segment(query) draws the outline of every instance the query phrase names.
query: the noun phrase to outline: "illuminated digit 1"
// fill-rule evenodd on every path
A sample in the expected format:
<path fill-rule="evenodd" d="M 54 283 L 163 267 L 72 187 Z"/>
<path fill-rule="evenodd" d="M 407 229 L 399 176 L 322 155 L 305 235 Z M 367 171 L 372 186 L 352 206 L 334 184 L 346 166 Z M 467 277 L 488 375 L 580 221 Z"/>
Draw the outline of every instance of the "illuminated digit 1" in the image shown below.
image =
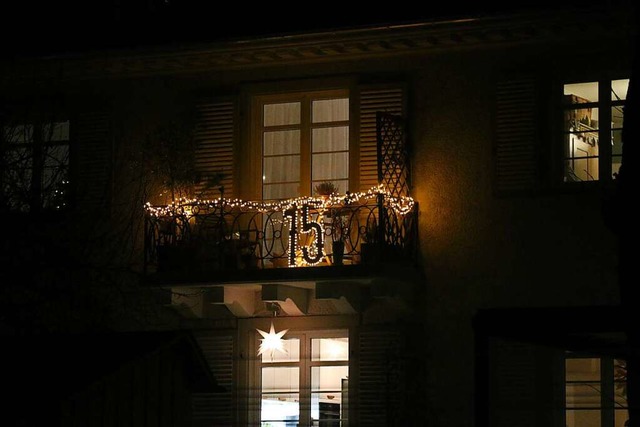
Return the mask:
<path fill-rule="evenodd" d="M 292 209 L 285 210 L 285 216 L 291 218 L 290 222 L 289 235 L 289 258 L 288 262 L 290 267 L 295 266 L 296 249 L 297 229 L 297 208 L 295 204 Z"/>
<path fill-rule="evenodd" d="M 323 235 L 321 226 L 316 222 L 308 220 L 309 216 L 309 205 L 303 205 L 302 232 L 307 233 L 311 231 L 315 232 L 314 240 L 315 250 L 315 255 L 312 257 L 309 253 L 309 247 L 303 247 L 302 250 L 303 257 L 306 262 L 310 264 L 316 264 L 320 262 L 324 256 L 323 251 Z"/>

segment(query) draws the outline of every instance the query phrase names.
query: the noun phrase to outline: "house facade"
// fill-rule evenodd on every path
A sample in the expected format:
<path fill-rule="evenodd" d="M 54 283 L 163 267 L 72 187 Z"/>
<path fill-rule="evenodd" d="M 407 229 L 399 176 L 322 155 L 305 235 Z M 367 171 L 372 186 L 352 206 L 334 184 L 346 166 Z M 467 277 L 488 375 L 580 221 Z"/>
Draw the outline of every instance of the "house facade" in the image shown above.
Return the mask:
<path fill-rule="evenodd" d="M 52 330 L 191 330 L 196 337 L 223 392 L 192 394 L 193 426 L 333 426 L 484 425 L 623 426 L 626 419 L 624 378 L 616 374 L 624 361 L 617 339 L 621 327 L 615 314 L 619 302 L 616 237 L 602 222 L 603 202 L 621 163 L 621 129 L 631 69 L 633 24 L 628 10 L 587 9 L 567 12 L 519 14 L 236 40 L 193 46 L 120 50 L 2 62 L 2 214 L 10 225 L 2 254 L 6 265 L 26 272 L 20 281 L 7 273 L 1 297 L 7 314 L 1 325 L 6 334 L 27 334 Z"/>

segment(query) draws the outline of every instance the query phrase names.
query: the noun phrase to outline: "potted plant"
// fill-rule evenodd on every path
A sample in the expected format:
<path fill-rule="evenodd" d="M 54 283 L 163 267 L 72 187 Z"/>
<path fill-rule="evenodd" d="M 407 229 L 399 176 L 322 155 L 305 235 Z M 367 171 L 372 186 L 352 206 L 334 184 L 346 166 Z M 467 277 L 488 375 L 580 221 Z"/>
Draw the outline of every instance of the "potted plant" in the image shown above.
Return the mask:
<path fill-rule="evenodd" d="M 372 221 L 368 221 L 363 236 L 362 234 L 363 241 L 360 246 L 361 260 L 363 264 L 373 265 L 381 260 L 381 246 L 379 240 L 379 231 L 377 222 L 374 218 Z"/>
<path fill-rule="evenodd" d="M 323 197 L 328 197 L 338 192 L 338 188 L 334 183 L 329 181 L 325 181 L 318 184 L 314 187 L 314 191 L 316 195 Z"/>
<path fill-rule="evenodd" d="M 345 220 L 338 209 L 333 211 L 332 220 L 332 261 L 334 265 L 343 265 L 345 245 L 345 238 L 348 231 L 347 225 L 345 224 Z"/>

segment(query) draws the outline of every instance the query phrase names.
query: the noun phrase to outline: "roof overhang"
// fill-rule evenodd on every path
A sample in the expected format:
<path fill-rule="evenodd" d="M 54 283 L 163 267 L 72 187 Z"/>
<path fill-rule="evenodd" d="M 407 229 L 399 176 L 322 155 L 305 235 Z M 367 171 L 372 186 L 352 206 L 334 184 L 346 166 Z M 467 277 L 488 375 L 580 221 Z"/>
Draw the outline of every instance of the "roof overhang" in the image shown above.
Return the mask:
<path fill-rule="evenodd" d="M 213 43 L 97 52 L 23 60 L 4 68 L 3 74 L 11 74 L 11 81 L 22 78 L 33 80 L 36 76 L 61 80 L 210 72 L 218 70 L 233 70 L 268 66 L 312 63 L 341 60 L 356 60 L 403 55 L 412 55 L 463 49 L 473 49 L 546 42 L 561 43 L 565 41 L 585 43 L 589 39 L 601 39 L 609 37 L 624 38 L 634 30 L 630 14 L 622 10 L 586 9 L 585 10 L 542 12 L 501 16 L 422 22 L 409 24 L 380 26 L 226 41 Z"/>

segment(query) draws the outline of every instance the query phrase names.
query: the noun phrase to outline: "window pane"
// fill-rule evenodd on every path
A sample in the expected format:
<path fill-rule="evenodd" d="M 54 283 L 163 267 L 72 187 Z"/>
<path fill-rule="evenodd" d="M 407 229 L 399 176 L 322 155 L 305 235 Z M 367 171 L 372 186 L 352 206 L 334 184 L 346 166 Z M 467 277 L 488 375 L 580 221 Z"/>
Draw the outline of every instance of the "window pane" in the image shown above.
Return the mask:
<path fill-rule="evenodd" d="M 58 145 L 56 146 L 49 146 L 45 148 L 45 156 L 44 167 L 56 167 L 67 166 L 69 163 L 69 145 Z"/>
<path fill-rule="evenodd" d="M 290 393 L 288 394 L 263 394 L 261 402 L 261 426 L 266 427 L 282 427 L 297 426 L 299 418 L 299 393 Z"/>
<path fill-rule="evenodd" d="M 565 363 L 566 377 L 566 381 L 600 381 L 600 359 L 596 358 L 568 358 Z"/>
<path fill-rule="evenodd" d="M 273 393 L 277 392 L 284 393 L 299 392 L 299 367 L 262 367 L 262 393 Z"/>
<path fill-rule="evenodd" d="M 313 129 L 312 150 L 314 153 L 336 151 L 344 151 L 348 150 L 348 140 L 349 126 L 337 127 L 319 128 Z"/>
<path fill-rule="evenodd" d="M 349 345 L 348 338 L 319 338 L 317 339 L 312 339 L 312 361 L 348 361 L 349 351 Z"/>
<path fill-rule="evenodd" d="M 291 103 L 265 104 L 263 111 L 264 125 L 265 127 L 269 126 L 290 125 L 300 124 L 300 102 L 293 102 Z"/>
<path fill-rule="evenodd" d="M 30 168 L 32 165 L 32 152 L 30 148 L 17 148 L 15 149 L 7 150 L 5 154 L 5 164 L 7 168 L 16 168 L 14 169 Z"/>
<path fill-rule="evenodd" d="M 615 407 L 618 409 L 622 409 L 628 407 L 627 394 L 627 364 L 625 360 L 619 359 L 614 359 L 614 395 Z"/>
<path fill-rule="evenodd" d="M 566 427 L 601 427 L 601 414 L 599 410 L 566 410 Z"/>
<path fill-rule="evenodd" d="M 622 129 L 623 125 L 623 106 L 614 106 L 611 110 L 611 121 L 612 129 Z"/>
<path fill-rule="evenodd" d="M 591 132 L 596 130 L 599 128 L 598 123 L 598 108 L 586 108 L 582 109 L 572 109 L 565 112 L 565 129 L 574 132 Z"/>
<path fill-rule="evenodd" d="M 262 363 L 292 362 L 296 362 L 300 360 L 299 349 L 300 341 L 297 337 L 292 339 L 286 339 L 282 340 L 284 349 L 287 353 L 283 353 L 279 351 L 274 352 L 272 359 L 271 355 L 263 354 L 261 355 L 261 359 Z"/>
<path fill-rule="evenodd" d="M 621 165 L 622 157 L 622 127 L 623 123 L 622 112 L 622 107 L 614 107 L 612 110 L 612 129 L 611 133 L 612 137 L 612 176 L 618 173 Z"/>
<path fill-rule="evenodd" d="M 263 186 L 263 199 L 268 200 L 284 199 L 297 197 L 299 193 L 299 183 L 292 183 L 290 184 L 268 184 Z M 286 236 L 282 237 L 286 239 Z"/>
<path fill-rule="evenodd" d="M 263 154 L 267 156 L 272 155 L 295 154 L 300 154 L 300 130 L 289 130 L 284 131 L 264 132 L 264 137 Z"/>
<path fill-rule="evenodd" d="M 60 173 L 50 176 L 44 176 L 42 181 L 46 180 L 43 186 L 42 203 L 45 208 L 61 209 L 66 206 L 69 196 L 68 182 L 66 173 Z M 45 174 L 48 172 L 45 169 Z"/>
<path fill-rule="evenodd" d="M 288 156 L 265 157 L 263 160 L 264 165 L 263 183 L 296 182 L 300 180 L 300 155 L 290 155 Z"/>
<path fill-rule="evenodd" d="M 336 192 L 339 194 L 344 194 L 348 191 L 349 187 L 349 183 L 348 179 L 341 180 L 337 180 L 333 179 L 335 180 L 330 180 L 336 187 Z M 315 186 L 323 182 L 329 181 L 327 180 L 319 180 L 317 181 L 312 181 L 312 188 L 315 188 Z"/>
<path fill-rule="evenodd" d="M 13 143 L 27 143 L 32 141 L 33 131 L 33 125 L 16 125 L 14 126 L 4 126 L 4 137 L 6 141 Z"/>
<path fill-rule="evenodd" d="M 566 104 L 573 104 L 593 102 L 598 102 L 598 82 L 590 82 L 588 83 L 568 84 L 564 85 L 564 93 L 565 97 L 564 100 Z"/>
<path fill-rule="evenodd" d="M 629 82 L 629 79 L 622 79 L 620 80 L 613 80 L 611 90 L 611 101 L 622 100 L 626 100 Z"/>
<path fill-rule="evenodd" d="M 48 192 L 53 192 L 56 188 L 61 189 L 64 185 L 67 179 L 67 172 L 66 168 L 44 168 L 42 175 L 42 190 L 45 196 L 46 196 Z"/>
<path fill-rule="evenodd" d="M 629 417 L 627 409 L 616 409 L 615 412 L 615 424 L 614 422 L 615 427 L 626 427 L 626 421 L 627 423 Z"/>
<path fill-rule="evenodd" d="M 568 408 L 590 408 L 588 409 L 599 408 L 601 405 L 601 387 L 600 382 L 587 382 L 583 383 L 566 383 L 566 404 Z"/>
<path fill-rule="evenodd" d="M 598 159 L 599 153 L 597 123 L 597 108 L 590 109 L 570 110 L 565 113 L 565 128 L 567 132 L 565 139 L 565 182 L 591 181 L 599 179 L 598 170 Z"/>
<path fill-rule="evenodd" d="M 270 420 L 275 421 L 297 420 L 299 417 L 299 367 L 262 367 L 262 389 L 261 418 L 263 423 Z"/>
<path fill-rule="evenodd" d="M 339 427 L 341 424 L 339 420 L 347 418 L 342 401 L 343 397 L 342 393 L 331 393 L 327 394 L 313 393 L 311 397 L 311 415 L 313 422 L 314 420 L 313 426 L 331 427 Z"/>
<path fill-rule="evenodd" d="M 3 186 L 2 190 L 5 200 L 6 206 L 13 210 L 26 212 L 30 208 L 29 204 L 31 200 L 31 184 L 32 168 L 26 167 L 13 167 L 0 170 Z"/>
<path fill-rule="evenodd" d="M 621 140 L 622 130 L 613 130 L 612 133 L 612 174 L 618 173 L 621 165 L 622 157 L 622 138 Z"/>
<path fill-rule="evenodd" d="M 336 392 L 341 390 L 342 384 L 342 380 L 348 378 L 348 366 L 321 366 L 319 367 L 312 367 L 312 375 L 311 390 L 315 392 Z"/>
<path fill-rule="evenodd" d="M 312 122 L 317 123 L 337 121 L 345 121 L 349 120 L 349 98 L 341 98 L 339 99 L 319 100 L 313 101 L 312 110 Z"/>
<path fill-rule="evenodd" d="M 348 178 L 348 152 L 341 152 L 339 153 L 315 154 L 312 157 L 312 181 L 328 181 L 336 179 L 344 179 Z"/>
<path fill-rule="evenodd" d="M 46 141 L 69 141 L 69 121 L 62 122 L 48 123 L 43 126 L 43 139 Z"/>
<path fill-rule="evenodd" d="M 614 398 L 616 407 L 623 408 L 627 407 L 628 405 L 626 389 L 626 383 L 622 383 L 616 382 L 614 385 Z"/>

